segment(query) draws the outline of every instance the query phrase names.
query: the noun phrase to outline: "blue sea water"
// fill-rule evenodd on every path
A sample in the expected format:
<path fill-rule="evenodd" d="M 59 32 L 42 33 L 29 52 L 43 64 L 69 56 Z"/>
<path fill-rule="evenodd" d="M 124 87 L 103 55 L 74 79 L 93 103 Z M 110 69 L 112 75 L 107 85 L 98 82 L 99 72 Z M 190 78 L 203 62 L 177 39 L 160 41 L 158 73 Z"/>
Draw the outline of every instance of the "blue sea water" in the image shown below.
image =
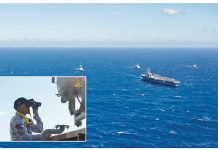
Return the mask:
<path fill-rule="evenodd" d="M 218 49 L 200 48 L 202 49 L 184 48 L 100 48 L 0 48 L 0 76 L 57 76 L 61 75 L 68 76 L 74 76 L 83 75 L 87 76 L 87 142 L 71 143 L 6 143 L 8 142 L 0 143 L 0 147 L 186 147 L 218 147 Z M 175 88 L 144 82 L 140 80 L 140 74 L 144 72 L 146 67 L 150 67 L 152 72 L 166 76 L 171 77 L 181 81 L 181 85 Z M 78 72 L 74 70 L 81 64 L 85 67 L 85 72 Z M 142 68 L 141 70 L 136 70 L 132 68 L 138 62 Z M 197 64 L 198 68 L 191 67 L 192 64 Z"/>

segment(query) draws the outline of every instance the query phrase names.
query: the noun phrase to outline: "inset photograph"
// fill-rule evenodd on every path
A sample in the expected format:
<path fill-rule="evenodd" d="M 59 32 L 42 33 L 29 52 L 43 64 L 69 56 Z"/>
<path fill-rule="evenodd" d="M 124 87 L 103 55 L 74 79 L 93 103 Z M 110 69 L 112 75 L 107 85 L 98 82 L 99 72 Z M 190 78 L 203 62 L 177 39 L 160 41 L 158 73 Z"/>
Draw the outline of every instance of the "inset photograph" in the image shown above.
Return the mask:
<path fill-rule="evenodd" d="M 86 141 L 86 76 L 48 77 L 38 77 L 34 76 L 26 77 L 0 77 L 0 83 L 1 81 L 0 90 L 2 91 L 1 98 L 0 114 L 1 116 L 1 131 L 0 141 L 73 141 Z"/>

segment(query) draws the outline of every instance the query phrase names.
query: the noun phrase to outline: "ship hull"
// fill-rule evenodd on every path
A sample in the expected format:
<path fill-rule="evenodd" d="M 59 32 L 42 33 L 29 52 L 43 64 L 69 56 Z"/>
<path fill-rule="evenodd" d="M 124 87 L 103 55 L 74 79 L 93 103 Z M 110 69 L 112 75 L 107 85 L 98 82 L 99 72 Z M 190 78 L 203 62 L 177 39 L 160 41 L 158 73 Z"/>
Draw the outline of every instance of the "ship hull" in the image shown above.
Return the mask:
<path fill-rule="evenodd" d="M 142 75 L 142 80 L 145 81 L 147 81 L 153 83 L 164 85 L 170 86 L 174 86 L 175 87 L 179 85 L 179 84 L 174 82 L 170 82 L 166 80 L 165 81 L 161 80 L 157 80 L 157 79 L 150 78 L 143 76 Z"/>

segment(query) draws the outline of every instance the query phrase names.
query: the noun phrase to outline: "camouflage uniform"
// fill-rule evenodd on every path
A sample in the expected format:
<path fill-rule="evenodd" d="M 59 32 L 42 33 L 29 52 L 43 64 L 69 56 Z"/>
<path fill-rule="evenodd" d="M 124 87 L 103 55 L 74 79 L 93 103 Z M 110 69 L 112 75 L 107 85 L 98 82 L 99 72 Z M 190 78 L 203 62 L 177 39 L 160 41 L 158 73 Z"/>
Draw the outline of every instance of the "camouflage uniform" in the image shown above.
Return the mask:
<path fill-rule="evenodd" d="M 39 141 L 46 140 L 44 136 L 41 134 L 39 134 L 33 135 L 32 132 L 38 133 L 42 133 L 43 131 L 43 124 L 41 120 L 41 119 L 38 114 L 35 114 L 34 117 L 35 121 L 38 123 L 34 124 L 27 125 L 24 121 L 22 117 L 16 114 L 11 120 L 10 123 L 10 130 L 11 140 L 14 141 Z"/>

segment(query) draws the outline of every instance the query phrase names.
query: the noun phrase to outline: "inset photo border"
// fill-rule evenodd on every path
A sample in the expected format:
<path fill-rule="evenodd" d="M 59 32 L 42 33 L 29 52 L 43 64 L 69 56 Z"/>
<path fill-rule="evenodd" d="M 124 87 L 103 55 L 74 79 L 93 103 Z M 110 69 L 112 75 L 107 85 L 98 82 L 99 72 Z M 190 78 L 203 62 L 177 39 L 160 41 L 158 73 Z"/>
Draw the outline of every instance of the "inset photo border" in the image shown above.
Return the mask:
<path fill-rule="evenodd" d="M 1 123 L 1 131 L 0 141 L 3 142 L 31 142 L 58 142 L 62 141 L 67 142 L 86 142 L 86 76 L 3 76 L 0 77 L 1 103 L 0 107 Z"/>

